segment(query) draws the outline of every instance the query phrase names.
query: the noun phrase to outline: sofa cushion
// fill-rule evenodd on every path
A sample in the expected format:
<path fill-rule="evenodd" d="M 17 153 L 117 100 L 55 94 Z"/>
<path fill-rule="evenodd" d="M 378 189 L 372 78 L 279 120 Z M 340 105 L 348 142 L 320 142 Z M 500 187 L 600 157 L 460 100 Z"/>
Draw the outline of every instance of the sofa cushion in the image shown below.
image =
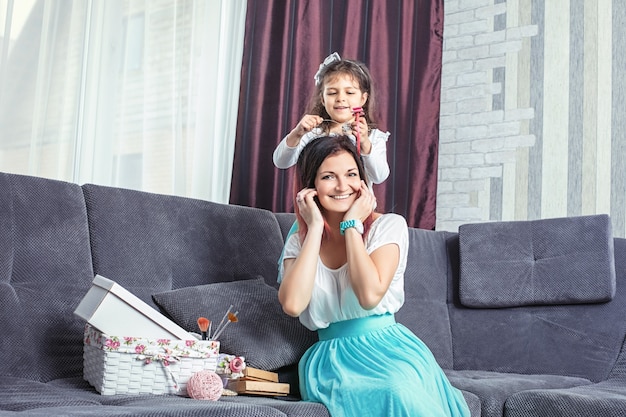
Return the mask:
<path fill-rule="evenodd" d="M 616 417 L 626 415 L 626 386 L 624 380 L 608 380 L 595 384 L 575 387 L 567 389 L 538 389 L 523 391 L 512 395 L 506 400 L 504 410 L 506 417 L 540 417 L 544 416 L 559 417 L 576 417 L 599 416 L 607 417 L 612 416 Z"/>
<path fill-rule="evenodd" d="M 36 381 L 20 378 L 4 377 L 0 379 L 0 406 L 2 410 L 7 410 L 23 412 L 35 409 L 42 409 L 52 407 L 81 407 L 81 408 L 100 405 L 97 397 L 93 396 L 87 396 L 83 397 L 79 391 L 61 389 L 52 385 Z"/>
<path fill-rule="evenodd" d="M 396 314 L 397 321 L 403 324 L 416 334 L 429 348 L 442 368 L 452 368 L 453 364 L 452 345 L 452 339 L 447 302 L 448 258 L 446 247 L 447 232 L 432 231 L 414 228 L 409 228 L 409 255 L 406 266 L 404 279 L 405 299 L 404 305 Z"/>
<path fill-rule="evenodd" d="M 458 263 L 451 264 L 454 278 L 450 283 L 450 319 L 453 337 L 454 369 L 480 369 L 509 373 L 566 375 L 580 377 L 596 382 L 608 378 L 626 335 L 626 320 L 615 319 L 626 316 L 626 291 L 617 291 L 614 299 L 607 303 L 552 305 L 503 308 L 469 308 L 461 305 L 458 299 Z M 618 288 L 626 288 L 626 239 L 614 238 L 616 280 Z M 458 241 L 450 239 L 450 252 L 458 251 Z"/>
<path fill-rule="evenodd" d="M 115 281 L 149 304 L 154 305 L 150 295 L 155 293 L 209 283 L 233 281 L 236 277 L 252 272 L 266 278 L 269 285 L 276 285 L 277 263 L 284 243 L 278 223 L 272 212 L 256 208 L 210 202 L 189 198 L 87 184 L 82 187 L 85 195 L 91 238 L 94 272 Z"/>
<path fill-rule="evenodd" d="M 460 302 L 467 307 L 491 308 L 536 305 L 595 303 L 606 302 L 614 297 L 616 289 L 613 243 L 610 220 L 606 214 L 574 217 L 537 220 L 468 224 L 459 227 L 460 255 Z"/>
<path fill-rule="evenodd" d="M 567 388 L 591 384 L 588 379 L 557 375 L 546 375 L 538 374 L 530 375 L 482 371 L 456 371 L 446 370 L 446 375 L 452 385 L 464 391 L 468 391 L 478 396 L 481 404 L 481 417 L 501 417 L 505 401 L 512 395 L 518 392 L 535 389 Z"/>
<path fill-rule="evenodd" d="M 278 300 L 277 290 L 265 283 L 262 276 L 250 279 L 231 282 L 202 285 L 154 294 L 153 299 L 162 311 L 179 325 L 189 331 L 198 332 L 197 319 L 202 316 L 211 319 L 213 333 L 230 305 L 233 305 L 233 312 L 238 311 L 238 322 L 229 324 L 219 338 L 221 352 L 245 357 L 248 364 L 254 367 L 267 370 L 276 370 L 284 366 L 297 363 L 306 350 L 316 341 L 316 334 L 305 328 L 297 318 L 290 317 L 283 312 Z"/>
<path fill-rule="evenodd" d="M 591 384 L 588 380 L 581 378 L 556 375 L 549 375 L 537 374 L 531 375 L 482 371 L 458 371 L 446 370 L 446 374 L 452 385 L 464 391 L 468 391 L 480 397 L 481 409 L 480 416 L 485 417 L 501 417 L 505 401 L 512 395 L 519 392 L 534 389 L 547 389 L 576 387 Z"/>
<path fill-rule="evenodd" d="M 191 400 L 186 397 L 174 395 L 133 394 L 101 395 L 87 382 L 80 377 L 54 380 L 46 385 L 73 396 L 75 400 L 92 401 L 102 404 L 103 407 L 94 408 L 91 415 L 89 409 L 81 408 L 67 408 L 65 413 L 60 412 L 59 408 L 52 408 L 47 414 L 42 411 L 40 415 L 47 417 L 52 415 L 111 416 L 133 416 L 144 415 L 148 416 L 213 417 L 253 416 L 258 417 L 280 416 L 301 417 L 329 417 L 328 411 L 325 406 L 319 403 L 304 401 L 295 401 L 298 397 L 291 396 L 281 397 L 267 397 L 252 395 L 224 395 L 217 402 Z M 40 399 L 34 393 L 29 400 L 35 402 Z M 0 380 L 0 393 L 5 388 Z M 0 410 L 0 417 L 5 415 Z M 281 379 L 281 382 L 292 382 Z"/>
<path fill-rule="evenodd" d="M 76 184 L 27 176 L 0 173 L 0 351 L 2 355 L 2 366 L 0 373 L 4 376 L 22 377 L 44 382 L 56 378 L 80 375 L 82 371 L 82 334 L 84 323 L 72 313 L 88 288 L 93 277 L 91 261 L 87 217 L 81 188 Z"/>

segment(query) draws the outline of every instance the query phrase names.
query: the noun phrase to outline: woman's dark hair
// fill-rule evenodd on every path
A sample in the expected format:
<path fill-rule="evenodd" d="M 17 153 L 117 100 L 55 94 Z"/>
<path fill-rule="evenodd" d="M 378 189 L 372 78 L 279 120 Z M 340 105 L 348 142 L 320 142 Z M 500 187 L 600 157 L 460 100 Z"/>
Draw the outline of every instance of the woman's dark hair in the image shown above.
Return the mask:
<path fill-rule="evenodd" d="M 362 160 L 357 153 L 356 146 L 348 136 L 325 136 L 313 140 L 305 146 L 300 155 L 296 165 L 294 187 L 294 204 L 300 238 L 304 239 L 308 227 L 300 215 L 298 206 L 295 201 L 295 197 L 299 191 L 305 188 L 315 188 L 315 181 L 318 171 L 324 160 L 330 156 L 344 151 L 350 154 L 356 162 L 360 179 L 367 183 L 367 178 Z M 364 223 L 365 237 L 373 220 L 371 213 Z M 325 236 L 329 227 L 325 221 Z M 318 204 L 323 215 L 325 209 Z"/>
<path fill-rule="evenodd" d="M 368 98 L 362 108 L 369 127 L 371 129 L 377 128 L 374 114 L 376 105 L 376 98 L 374 93 L 373 82 L 371 75 L 367 66 L 363 63 L 358 61 L 346 59 L 333 62 L 322 69 L 320 75 L 321 81 L 316 87 L 307 108 L 306 114 L 313 114 L 321 116 L 324 119 L 330 119 L 330 115 L 326 111 L 322 102 L 323 90 L 327 80 L 342 74 L 347 74 L 357 81 L 361 91 L 368 94 Z M 327 121 L 320 125 L 328 132 L 331 123 Z"/>

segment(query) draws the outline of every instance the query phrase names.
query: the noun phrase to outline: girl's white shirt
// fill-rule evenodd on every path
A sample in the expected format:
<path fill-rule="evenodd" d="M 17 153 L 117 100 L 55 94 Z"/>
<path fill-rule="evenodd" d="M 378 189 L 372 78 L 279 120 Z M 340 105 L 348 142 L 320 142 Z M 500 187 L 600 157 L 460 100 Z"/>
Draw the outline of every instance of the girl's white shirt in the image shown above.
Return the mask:
<path fill-rule="evenodd" d="M 379 184 L 385 181 L 389 175 L 390 170 L 388 165 L 386 143 L 390 134 L 389 132 L 383 132 L 377 129 L 373 129 L 369 136 L 372 146 L 369 154 L 362 154 L 364 168 L 368 178 L 368 187 L 371 189 L 372 184 Z M 285 136 L 276 148 L 273 154 L 273 161 L 276 167 L 280 169 L 286 169 L 295 165 L 301 152 L 307 144 L 313 140 L 325 135 L 325 133 L 318 127 L 303 135 L 296 147 L 291 147 L 286 144 L 287 137 Z M 352 141 L 356 142 L 355 135 L 349 135 Z M 337 136 L 332 133 L 328 136 Z"/>
<path fill-rule="evenodd" d="M 408 229 L 406 221 L 402 216 L 392 213 L 388 213 L 381 216 L 374 221 L 365 241 L 366 250 L 369 255 L 378 248 L 387 244 L 397 244 L 400 250 L 399 264 L 388 290 L 378 305 L 370 310 L 366 310 L 361 307 L 349 282 L 347 263 L 337 269 L 332 269 L 325 266 L 322 261 L 318 258 L 316 277 L 310 303 L 299 317 L 300 322 L 310 330 L 316 330 L 328 327 L 329 323 L 387 313 L 396 313 L 404 303 L 404 274 L 406 267 L 408 248 Z M 284 259 L 297 257 L 301 249 L 301 244 L 297 232 L 287 240 L 284 252 Z M 284 265 L 280 264 L 279 283 L 282 279 Z"/>

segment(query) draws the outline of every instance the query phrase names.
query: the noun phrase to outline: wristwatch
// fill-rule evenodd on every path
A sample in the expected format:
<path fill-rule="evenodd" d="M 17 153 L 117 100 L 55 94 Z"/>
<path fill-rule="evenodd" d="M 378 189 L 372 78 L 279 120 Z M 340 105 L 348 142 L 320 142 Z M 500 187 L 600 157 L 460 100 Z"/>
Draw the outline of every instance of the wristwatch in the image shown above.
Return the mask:
<path fill-rule="evenodd" d="M 344 235 L 346 229 L 354 227 L 358 233 L 363 234 L 364 230 L 364 228 L 363 224 L 360 220 L 356 220 L 352 219 L 353 220 L 349 220 L 340 222 L 340 232 L 343 236 Z"/>

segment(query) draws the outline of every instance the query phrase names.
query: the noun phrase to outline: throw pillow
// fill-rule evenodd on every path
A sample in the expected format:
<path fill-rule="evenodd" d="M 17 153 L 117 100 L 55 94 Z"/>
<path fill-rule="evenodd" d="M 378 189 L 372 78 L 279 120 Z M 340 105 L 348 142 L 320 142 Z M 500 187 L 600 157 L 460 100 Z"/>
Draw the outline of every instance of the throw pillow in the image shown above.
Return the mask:
<path fill-rule="evenodd" d="M 498 308 L 534 305 L 549 305 L 599 303 L 610 301 L 614 297 L 616 289 L 616 278 L 613 240 L 610 220 L 607 214 L 520 221 L 513 221 L 467 224 L 459 226 L 460 273 L 459 284 L 459 299 L 465 307 L 485 308 Z"/>
<path fill-rule="evenodd" d="M 229 324 L 219 337 L 220 352 L 244 357 L 249 366 L 265 370 L 274 371 L 281 367 L 297 363 L 306 350 L 317 340 L 317 335 L 303 326 L 298 319 L 285 315 L 278 300 L 277 290 L 266 284 L 262 276 L 257 278 L 209 284 L 179 289 L 151 295 L 154 301 L 163 313 L 187 331 L 198 332 L 197 317 L 205 317 L 210 320 L 213 333 L 231 304 L 233 307 L 232 312 L 238 311 L 238 321 Z"/>

